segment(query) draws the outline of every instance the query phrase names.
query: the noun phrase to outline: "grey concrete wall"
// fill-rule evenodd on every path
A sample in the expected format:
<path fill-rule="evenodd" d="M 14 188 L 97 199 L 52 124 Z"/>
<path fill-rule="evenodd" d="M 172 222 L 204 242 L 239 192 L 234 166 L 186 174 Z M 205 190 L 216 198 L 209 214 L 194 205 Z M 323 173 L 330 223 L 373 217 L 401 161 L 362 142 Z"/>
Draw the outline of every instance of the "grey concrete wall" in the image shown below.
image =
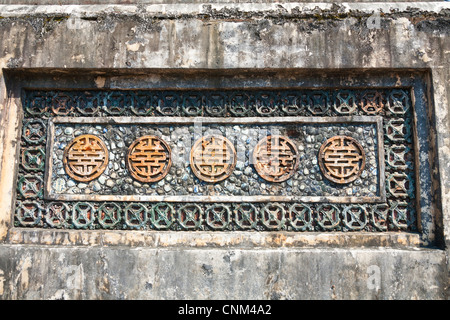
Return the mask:
<path fill-rule="evenodd" d="M 240 298 L 395 299 L 444 299 L 448 285 L 448 251 L 450 228 L 450 78 L 450 4 L 445 2 L 401 3 L 282 3 L 233 3 L 186 4 L 35 6 L 0 5 L 0 155 L 0 285 L 0 299 L 75 299 L 194 298 L 199 299 Z M 135 236 L 109 234 L 110 243 L 99 242 L 96 236 L 75 232 L 60 241 L 38 231 L 23 232 L 12 226 L 12 201 L 14 189 L 17 130 L 21 118 L 19 97 L 8 90 L 8 71 L 38 72 L 44 69 L 59 75 L 88 70 L 97 74 L 91 86 L 110 88 L 132 85 L 132 81 L 109 74 L 109 70 L 144 70 L 141 77 L 152 83 L 160 82 L 159 70 L 187 70 L 191 73 L 207 70 L 236 71 L 281 69 L 290 70 L 324 70 L 344 72 L 350 70 L 363 75 L 365 71 L 422 70 L 429 72 L 430 106 L 437 132 L 435 139 L 437 154 L 435 187 L 439 202 L 433 204 L 433 227 L 441 240 L 431 244 L 439 247 L 420 248 L 420 241 L 383 234 L 384 242 L 377 239 L 375 247 L 364 242 L 336 240 L 341 249 L 332 249 L 329 242 L 320 235 L 312 237 L 306 246 L 275 248 L 264 240 L 254 246 L 233 246 L 223 233 L 224 241 L 198 243 L 186 248 L 182 233 L 175 236 L 179 240 L 165 248 L 147 247 L 145 241 L 127 241 L 118 246 L 111 246 L 115 238 Z M 374 267 L 382 272 L 379 290 L 367 284 Z"/>
<path fill-rule="evenodd" d="M 6 270 L 0 276 L 0 294 L 3 299 L 193 299 L 198 300 L 221 299 L 417 299 L 443 299 L 445 278 L 444 257 L 428 250 L 414 251 L 376 248 L 347 250 L 337 249 L 308 250 L 302 249 L 249 249 L 245 250 L 223 249 L 191 249 L 107 248 L 91 248 L 31 247 L 4 245 L 0 251 L 0 270 Z"/>

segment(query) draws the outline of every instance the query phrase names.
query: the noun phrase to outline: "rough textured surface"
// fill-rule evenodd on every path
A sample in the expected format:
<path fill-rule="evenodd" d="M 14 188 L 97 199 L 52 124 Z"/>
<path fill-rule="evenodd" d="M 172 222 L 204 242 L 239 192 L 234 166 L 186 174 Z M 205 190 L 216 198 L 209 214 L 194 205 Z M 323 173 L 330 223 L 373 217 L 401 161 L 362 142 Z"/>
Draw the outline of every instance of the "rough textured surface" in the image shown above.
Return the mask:
<path fill-rule="evenodd" d="M 260 126 L 218 125 L 204 128 L 203 134 L 224 136 L 244 146 L 236 156 L 238 162 L 230 178 L 218 184 L 207 185 L 194 177 L 190 172 L 188 157 L 191 146 L 191 137 L 194 133 L 194 126 L 153 126 L 149 128 L 141 125 L 117 126 L 109 126 L 69 125 L 55 126 L 55 143 L 52 157 L 54 162 L 52 182 L 60 179 L 62 183 L 53 189 L 56 194 L 102 194 L 155 195 L 159 194 L 172 195 L 278 195 L 294 195 L 321 196 L 325 195 L 342 196 L 375 196 L 377 191 L 376 154 L 375 146 L 376 138 L 376 129 L 374 125 L 359 126 L 343 125 L 300 125 L 280 129 Z M 303 163 L 304 169 L 297 171 L 292 180 L 272 185 L 262 180 L 249 164 L 253 164 L 250 155 L 255 145 L 265 132 L 270 129 L 279 134 L 286 135 L 286 130 L 297 131 L 294 142 L 304 153 Z M 325 137 L 348 133 L 346 130 L 351 130 L 352 136 L 358 138 L 366 151 L 367 165 L 361 179 L 348 185 L 344 191 L 323 180 L 317 161 L 318 143 L 323 143 Z M 174 158 L 173 163 L 167 178 L 156 184 L 149 185 L 133 181 L 125 171 L 126 145 L 130 145 L 136 138 L 145 135 L 153 135 L 162 136 L 165 141 L 172 143 Z M 99 186 L 95 186 L 95 181 L 88 183 L 77 183 L 71 179 L 67 181 L 62 161 L 64 147 L 77 135 L 90 133 L 102 138 L 108 146 L 110 160 Z M 312 136 L 306 140 L 307 134 Z"/>
<path fill-rule="evenodd" d="M 315 251 L 296 249 L 291 250 L 279 249 L 249 250 L 217 249 L 193 249 L 99 248 L 32 248 L 21 246 L 3 246 L 0 250 L 0 293 L 2 298 L 11 299 L 192 299 L 311 299 L 442 299 L 445 274 L 444 254 L 426 250 L 417 251 L 381 249 L 361 250 L 324 249 Z M 37 269 L 35 265 L 46 265 Z"/>
<path fill-rule="evenodd" d="M 183 298 L 206 299 L 219 298 L 304 299 L 445 299 L 448 286 L 448 251 L 450 228 L 450 103 L 450 7 L 448 2 L 344 4 L 316 3 L 225 3 L 152 4 L 148 1 L 144 5 L 28 6 L 0 5 L 0 152 L 2 156 L 0 168 L 0 251 L 0 299 L 133 299 L 137 298 L 174 299 Z M 368 248 L 353 240 L 341 249 L 329 249 L 331 240 L 323 240 L 308 248 L 291 247 L 275 249 L 262 240 L 255 248 L 227 249 L 226 234 L 221 243 L 226 248 L 216 249 L 213 241 L 202 248 L 187 249 L 181 234 L 169 248 L 146 247 L 145 241 L 132 242 L 134 235 L 124 235 L 130 239 L 125 247 L 98 246 L 97 234 L 72 233 L 66 234 L 23 232 L 11 227 L 14 172 L 10 169 L 16 156 L 16 136 L 20 121 L 19 95 L 8 91 L 8 70 L 34 70 L 51 69 L 60 74 L 91 69 L 99 74 L 90 86 L 97 88 L 133 87 L 139 77 L 146 79 L 149 87 L 161 85 L 160 69 L 188 69 L 192 72 L 207 70 L 259 70 L 282 69 L 290 70 L 307 69 L 313 71 L 320 69 L 342 72 L 342 83 L 354 81 L 344 72 L 351 71 L 364 75 L 365 70 L 387 73 L 398 69 L 428 70 L 429 113 L 418 115 L 433 122 L 437 135 L 431 135 L 437 150 L 433 184 L 436 202 L 426 204 L 435 214 L 425 230 L 442 235 L 435 244 L 440 248 L 418 248 L 417 240 L 412 246 L 397 244 L 391 248 Z M 105 75 L 114 69 L 143 69 L 134 79 Z M 108 234 L 110 243 L 122 235 Z M 189 85 L 188 81 L 180 81 L 178 86 Z M 44 88 L 51 81 L 39 83 Z M 381 278 L 372 278 L 380 271 Z M 392 247 L 393 240 L 384 243 Z M 67 86 L 78 86 L 75 81 Z"/>

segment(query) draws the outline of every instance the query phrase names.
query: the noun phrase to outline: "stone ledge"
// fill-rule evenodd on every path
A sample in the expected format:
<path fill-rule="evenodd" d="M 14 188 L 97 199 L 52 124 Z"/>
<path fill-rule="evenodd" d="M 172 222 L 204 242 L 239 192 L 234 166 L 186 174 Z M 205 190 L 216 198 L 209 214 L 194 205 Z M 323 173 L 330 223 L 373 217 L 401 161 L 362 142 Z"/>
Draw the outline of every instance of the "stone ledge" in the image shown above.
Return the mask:
<path fill-rule="evenodd" d="M 214 232 L 200 231 L 141 231 L 69 230 L 55 230 L 16 228 L 11 228 L 8 241 L 12 244 L 72 246 L 106 247 L 123 246 L 158 248 L 269 248 L 362 248 L 370 247 L 399 248 L 419 248 L 422 244 L 419 233 L 388 232 L 384 233 L 352 232 L 334 232 L 312 233 L 304 232 L 300 233 L 290 232 L 268 232 L 244 231 L 234 232 L 218 231 Z"/>
<path fill-rule="evenodd" d="M 255 4 L 266 3 L 272 3 L 275 1 L 269 0 L 210 0 L 206 1 L 202 0 L 186 0 L 182 1 L 178 0 L 141 0 L 137 1 L 129 0 L 65 0 L 64 3 L 58 3 L 59 6 L 72 5 L 115 4 L 135 4 L 139 5 L 150 4 L 183 4 L 187 3 L 191 4 L 218 3 L 232 3 L 236 4 L 243 3 L 251 3 Z M 54 4 L 55 0 L 2 0 L 2 3 L 6 4 L 11 3 L 25 5 L 38 5 Z M 313 0 L 312 3 L 339 3 L 343 2 L 358 3 L 365 3 L 380 2 L 376 0 L 352 0 L 346 1 L 324 0 Z M 425 2 L 435 2 L 435 0 L 410 1 L 398 0 L 394 0 L 390 2 L 406 2 L 410 3 Z M 286 0 L 282 3 L 287 3 L 298 2 L 297 0 Z"/>
<path fill-rule="evenodd" d="M 61 5 L 50 5 L 4 4 L 0 5 L 0 17 L 9 18 L 36 15 L 56 16 L 65 15 L 73 17 L 87 18 L 107 14 L 121 16 L 131 16 L 138 15 L 144 17 L 156 16 L 161 17 L 174 17 L 180 15 L 211 17 L 232 17 L 238 15 L 270 14 L 283 17 L 292 15 L 296 17 L 308 15 L 331 15 L 335 14 L 362 15 L 370 15 L 375 12 L 392 13 L 407 12 L 412 14 L 419 13 L 439 13 L 450 8 L 450 4 L 444 1 L 402 2 L 343 2 L 339 3 L 321 2 L 303 2 L 271 3 L 248 1 L 236 3 L 235 1 L 222 1 L 215 3 L 196 2 L 192 3 L 158 3 L 154 4 L 148 3 L 136 5 L 132 4 L 95 4 L 85 5 L 81 4 Z"/>

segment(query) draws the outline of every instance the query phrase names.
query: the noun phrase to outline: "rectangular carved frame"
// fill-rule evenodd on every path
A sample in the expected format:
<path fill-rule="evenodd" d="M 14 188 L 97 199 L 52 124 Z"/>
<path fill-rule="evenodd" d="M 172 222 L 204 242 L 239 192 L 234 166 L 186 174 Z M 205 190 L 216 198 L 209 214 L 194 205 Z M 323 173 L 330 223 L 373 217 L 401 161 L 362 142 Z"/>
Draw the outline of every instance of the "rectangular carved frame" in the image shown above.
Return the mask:
<path fill-rule="evenodd" d="M 429 106 L 428 89 L 426 83 L 426 78 L 419 72 L 411 77 L 410 74 L 402 76 L 402 88 L 407 88 L 411 93 L 411 98 L 413 105 L 414 136 L 418 139 L 422 139 L 427 137 L 428 133 L 433 133 L 432 110 Z M 407 243 L 422 243 L 429 244 L 434 237 L 434 225 L 439 214 L 438 208 L 439 203 L 434 197 L 432 191 L 427 196 L 415 197 L 417 206 L 416 219 L 417 217 L 417 229 L 419 238 L 412 240 L 415 236 L 414 232 L 405 236 L 409 237 Z M 430 169 L 434 159 L 434 146 L 429 143 L 420 145 L 416 139 L 414 145 L 416 155 L 415 159 L 421 156 L 430 160 L 420 162 L 416 161 L 415 173 L 418 178 L 415 187 L 415 195 L 420 194 L 421 190 L 430 190 L 432 187 L 433 176 Z M 399 84 L 389 78 L 379 74 L 374 74 L 370 80 L 363 78 L 358 81 L 357 85 L 345 86 L 345 88 L 357 87 L 384 88 L 397 88 Z M 36 241 L 27 236 L 32 229 L 16 226 L 10 230 L 10 239 L 16 242 L 23 242 Z M 33 83 L 32 87 L 36 87 L 37 80 L 24 81 L 21 76 L 16 75 L 18 79 L 22 80 L 15 82 L 15 93 L 18 88 L 29 87 Z M 327 88 L 342 86 L 343 80 L 338 77 L 337 76 L 323 86 Z M 281 83 L 283 88 L 288 87 L 298 87 L 287 81 L 275 79 L 273 85 L 277 88 Z M 41 230 L 43 238 L 48 239 L 44 234 L 57 234 L 62 235 L 63 230 Z M 161 85 L 166 85 L 174 81 L 173 74 L 169 74 Z M 263 81 L 257 76 L 251 85 L 260 88 Z M 302 84 L 313 84 L 314 80 L 300 72 L 306 81 L 302 81 Z M 95 237 L 99 236 L 104 237 L 114 231 L 103 231 L 98 230 Z M 229 76 L 225 76 L 222 80 L 226 86 L 230 86 Z M 82 233 L 76 236 L 77 239 L 88 239 Z M 61 241 L 61 238 L 56 237 L 51 242 Z M 147 235 L 143 238 L 153 238 L 155 235 Z M 386 238 L 386 234 L 380 234 L 378 237 Z M 365 233 L 366 239 L 371 239 L 372 237 Z M 37 228 L 32 232 L 40 232 Z M 360 237 L 355 232 L 354 237 Z M 391 234 L 391 239 L 397 235 Z M 80 229 L 78 232 L 87 232 Z M 57 84 L 54 89 L 59 89 Z M 427 221 L 433 221 L 428 224 Z M 422 210 L 427 207 L 426 211 Z"/>
<path fill-rule="evenodd" d="M 209 117 L 194 118 L 190 117 L 98 117 L 94 118 L 78 117 L 57 117 L 49 119 L 47 143 L 47 156 L 52 154 L 55 131 L 55 124 L 89 124 L 93 125 L 102 124 L 144 124 L 148 125 L 173 124 L 193 124 L 199 121 L 204 124 L 246 124 L 250 125 L 267 124 L 298 124 L 307 123 L 330 124 L 375 124 L 377 129 L 378 159 L 379 170 L 378 183 L 381 187 L 385 185 L 385 171 L 382 116 L 341 116 L 339 117 L 272 117 L 268 118 L 256 117 L 230 118 Z M 53 192 L 51 185 L 52 162 L 47 159 L 44 179 L 45 183 L 44 198 L 49 200 L 72 201 L 133 201 L 156 202 L 237 202 L 297 202 L 352 203 L 381 203 L 386 201 L 386 188 L 380 188 L 379 196 L 372 197 L 330 196 L 278 196 L 274 195 L 232 196 L 172 196 L 162 195 L 158 196 L 136 195 L 118 195 L 60 194 Z"/>

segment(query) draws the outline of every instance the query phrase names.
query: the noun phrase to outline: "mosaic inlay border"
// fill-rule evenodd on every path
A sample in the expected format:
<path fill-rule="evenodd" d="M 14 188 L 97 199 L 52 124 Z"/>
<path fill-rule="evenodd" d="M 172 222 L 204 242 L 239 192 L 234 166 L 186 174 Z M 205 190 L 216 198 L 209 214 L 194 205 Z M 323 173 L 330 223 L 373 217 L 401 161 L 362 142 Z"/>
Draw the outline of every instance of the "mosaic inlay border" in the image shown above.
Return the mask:
<path fill-rule="evenodd" d="M 250 230 L 323 231 L 350 230 L 357 231 L 416 230 L 415 191 L 412 102 L 409 89 L 363 89 L 291 90 L 213 90 L 181 91 L 171 90 L 99 91 L 58 91 L 26 90 L 23 99 L 24 116 L 20 152 L 20 159 L 15 217 L 15 227 L 28 227 L 80 229 L 167 230 Z M 244 117 L 254 117 L 275 122 L 277 117 L 365 117 L 382 116 L 386 200 L 380 203 L 332 203 L 328 201 L 317 203 L 302 201 L 243 202 L 196 203 L 189 201 L 179 203 L 136 201 L 121 202 L 48 200 L 44 195 L 45 185 L 45 157 L 48 150 L 48 119 L 67 117 L 89 117 L 94 121 L 99 117 L 159 117 L 176 122 L 178 117 L 200 117 L 210 118 L 231 117 L 226 120 L 231 121 Z"/>

